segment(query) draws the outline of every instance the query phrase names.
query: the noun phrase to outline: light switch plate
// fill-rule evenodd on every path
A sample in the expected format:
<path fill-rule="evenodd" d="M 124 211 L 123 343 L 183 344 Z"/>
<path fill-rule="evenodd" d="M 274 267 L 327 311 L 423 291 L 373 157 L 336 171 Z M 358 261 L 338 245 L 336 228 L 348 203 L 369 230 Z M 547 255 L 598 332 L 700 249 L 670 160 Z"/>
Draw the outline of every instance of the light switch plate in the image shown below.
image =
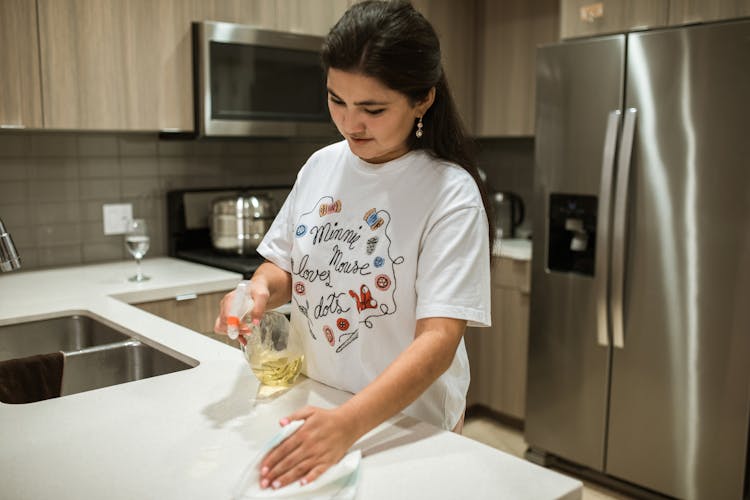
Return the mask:
<path fill-rule="evenodd" d="M 132 204 L 103 204 L 103 210 L 104 234 L 108 235 L 125 234 L 127 223 L 132 217 Z"/>

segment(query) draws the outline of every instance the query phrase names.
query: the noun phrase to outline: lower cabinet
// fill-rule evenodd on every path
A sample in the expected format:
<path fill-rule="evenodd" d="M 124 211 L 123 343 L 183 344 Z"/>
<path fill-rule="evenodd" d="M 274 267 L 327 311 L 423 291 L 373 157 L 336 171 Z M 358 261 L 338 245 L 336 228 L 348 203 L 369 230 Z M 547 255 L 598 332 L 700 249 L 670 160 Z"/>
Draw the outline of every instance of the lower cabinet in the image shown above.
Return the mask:
<path fill-rule="evenodd" d="M 169 321 L 180 325 L 237 348 L 237 343 L 224 335 L 218 335 L 213 333 L 214 324 L 219 311 L 219 303 L 229 290 L 226 291 L 209 293 L 200 295 L 190 294 L 183 295 L 168 299 L 132 304 L 137 307 Z"/>
<path fill-rule="evenodd" d="M 530 262 L 502 257 L 494 258 L 492 269 L 492 328 L 468 328 L 465 337 L 471 369 L 471 382 L 467 402 L 468 406 L 479 405 L 517 421 L 523 421 L 525 414 L 525 406 L 530 288 Z"/>

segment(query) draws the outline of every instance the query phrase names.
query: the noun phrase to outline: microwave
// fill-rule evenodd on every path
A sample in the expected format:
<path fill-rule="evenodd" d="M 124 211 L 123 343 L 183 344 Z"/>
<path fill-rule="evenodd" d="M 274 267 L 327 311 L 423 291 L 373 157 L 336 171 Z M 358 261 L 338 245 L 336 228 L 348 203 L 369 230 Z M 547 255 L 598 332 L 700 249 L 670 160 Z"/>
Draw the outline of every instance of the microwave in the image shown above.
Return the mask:
<path fill-rule="evenodd" d="M 259 29 L 255 27 L 230 23 L 204 21 L 192 23 L 193 41 L 195 120 L 197 135 L 204 137 L 280 137 L 331 138 L 337 133 L 328 113 L 326 82 L 320 59 L 323 37 Z"/>

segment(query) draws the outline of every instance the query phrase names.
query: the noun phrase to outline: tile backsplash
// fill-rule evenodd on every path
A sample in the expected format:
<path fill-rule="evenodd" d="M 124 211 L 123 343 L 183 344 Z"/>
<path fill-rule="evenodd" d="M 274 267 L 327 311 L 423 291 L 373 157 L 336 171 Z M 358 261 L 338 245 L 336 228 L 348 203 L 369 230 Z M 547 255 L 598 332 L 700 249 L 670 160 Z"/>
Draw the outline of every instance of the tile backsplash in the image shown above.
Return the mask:
<path fill-rule="evenodd" d="M 174 188 L 291 185 L 299 168 L 311 153 L 326 143 L 291 141 L 182 141 L 160 140 L 156 134 L 62 133 L 11 132 L 0 134 L 0 216 L 11 234 L 18 250 L 25 270 L 50 267 L 128 259 L 122 235 L 104 235 L 102 205 L 110 203 L 133 203 L 133 216 L 146 218 L 153 239 L 147 257 L 166 255 L 166 192 Z"/>
<path fill-rule="evenodd" d="M 113 133 L 61 133 L 24 131 L 0 133 L 0 216 L 11 234 L 21 257 L 24 270 L 118 260 L 129 258 L 124 246 L 123 235 L 104 235 L 102 205 L 112 203 L 133 203 L 133 216 L 145 218 L 149 224 L 152 240 L 147 258 L 166 254 L 166 192 L 173 189 L 212 187 L 292 185 L 299 169 L 312 152 L 327 144 L 313 141 L 229 140 L 196 141 L 160 140 L 157 134 Z M 479 164 L 487 173 L 491 189 L 516 191 L 527 203 L 531 198 L 533 162 L 533 139 L 482 139 L 477 142 Z"/>

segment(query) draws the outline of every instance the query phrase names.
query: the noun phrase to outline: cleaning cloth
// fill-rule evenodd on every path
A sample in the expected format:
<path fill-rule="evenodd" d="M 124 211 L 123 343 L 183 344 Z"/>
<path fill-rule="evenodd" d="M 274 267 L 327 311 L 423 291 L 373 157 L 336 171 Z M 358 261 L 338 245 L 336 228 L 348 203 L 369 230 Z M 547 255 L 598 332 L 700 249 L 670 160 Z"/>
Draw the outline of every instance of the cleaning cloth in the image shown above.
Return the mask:
<path fill-rule="evenodd" d="M 323 500 L 324 499 L 351 500 L 355 498 L 359 476 L 361 457 L 360 450 L 349 452 L 344 458 L 313 481 L 303 486 L 298 481 L 278 489 L 269 488 L 265 489 L 260 489 L 260 463 L 267 453 L 299 429 L 305 421 L 296 420 L 283 427 L 280 432 L 271 439 L 245 469 L 235 489 L 232 499 L 241 500 L 276 498 L 305 499 Z"/>
<path fill-rule="evenodd" d="M 0 361 L 0 401 L 11 404 L 22 404 L 40 401 L 60 396 L 63 376 L 64 358 L 62 352 L 52 353 Z"/>

